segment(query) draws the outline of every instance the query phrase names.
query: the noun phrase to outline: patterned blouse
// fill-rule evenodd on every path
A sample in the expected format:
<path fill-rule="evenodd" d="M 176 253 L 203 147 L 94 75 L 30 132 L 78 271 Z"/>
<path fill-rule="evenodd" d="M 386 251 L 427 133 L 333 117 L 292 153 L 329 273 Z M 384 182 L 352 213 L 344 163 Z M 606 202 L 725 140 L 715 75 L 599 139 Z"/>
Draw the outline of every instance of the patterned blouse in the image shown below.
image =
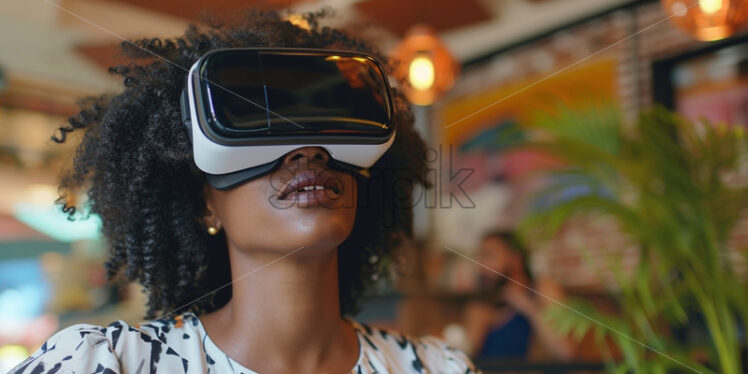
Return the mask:
<path fill-rule="evenodd" d="M 190 312 L 171 319 L 161 319 L 134 326 L 129 325 L 122 321 L 116 321 L 106 327 L 83 324 L 75 325 L 62 330 L 54 335 L 36 352 L 12 370 L 8 374 L 97 373 L 107 374 L 122 373 L 241 373 L 250 374 L 255 372 L 242 366 L 220 350 L 206 333 L 198 317 Z M 358 361 L 352 370 L 351 374 L 386 373 L 421 373 L 470 374 L 480 372 L 462 352 L 449 347 L 442 341 L 433 337 L 413 338 L 391 331 L 372 327 L 354 321 L 350 321 L 355 328 L 360 348 Z"/>

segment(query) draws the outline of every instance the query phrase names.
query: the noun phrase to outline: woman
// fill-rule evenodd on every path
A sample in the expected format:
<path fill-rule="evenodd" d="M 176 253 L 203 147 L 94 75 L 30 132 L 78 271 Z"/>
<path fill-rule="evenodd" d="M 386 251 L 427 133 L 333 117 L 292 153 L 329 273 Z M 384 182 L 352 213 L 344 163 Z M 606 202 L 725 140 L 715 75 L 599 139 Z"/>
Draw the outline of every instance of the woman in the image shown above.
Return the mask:
<path fill-rule="evenodd" d="M 273 161 L 273 167 L 236 182 L 243 171 L 218 176 L 202 171 L 210 168 L 195 162 L 201 157 L 225 157 L 198 146 L 202 130 L 196 127 L 195 92 L 185 92 L 186 68 L 204 55 L 230 47 L 295 47 L 373 52 L 370 46 L 337 30 L 316 26 L 322 14 L 307 14 L 308 30 L 294 25 L 277 13 L 253 11 L 236 24 L 213 25 L 203 32 L 192 26 L 180 38 L 140 40 L 135 47 L 122 43 L 127 55 L 147 62 L 111 69 L 124 78 L 125 89 L 121 94 L 96 98 L 61 130 L 60 143 L 72 132 L 85 131 L 71 170 L 62 183 L 63 192 L 87 186 L 91 211 L 101 216 L 111 253 L 106 265 L 110 278 L 122 272 L 130 279 L 142 283 L 148 295 L 147 319 L 161 318 L 132 327 L 119 320 L 105 327 L 78 324 L 60 331 L 12 373 L 90 372 L 103 373 L 185 372 L 252 373 L 478 373 L 465 355 L 430 337 L 416 339 L 391 331 L 372 328 L 349 319 L 403 236 L 411 234 L 410 192 L 415 184 L 423 181 L 425 165 L 420 156 L 426 147 L 413 128 L 412 117 L 401 94 L 393 91 L 393 121 L 397 134 L 389 148 L 367 171 L 331 167 L 338 164 L 325 147 L 300 145 Z M 267 120 L 260 121 L 265 132 L 305 127 L 256 103 L 262 98 L 236 96 L 231 85 L 257 78 L 231 74 L 224 86 L 210 86 L 214 95 L 225 94 L 225 106 L 235 99 L 260 107 Z M 290 85 L 304 81 L 314 72 L 285 71 L 277 78 Z M 333 187 L 312 178 L 319 185 L 292 185 L 311 173 L 335 182 Z M 408 183 L 373 183 L 377 172 Z M 272 83 L 263 82 L 265 93 L 279 99 Z M 389 97 L 389 92 L 375 92 L 375 101 Z M 340 56 L 330 54 L 323 61 L 338 61 Z M 287 67 L 265 65 L 264 72 Z M 247 161 L 240 157 L 230 157 L 223 162 Z M 255 126 L 249 120 L 236 126 Z M 72 214 L 75 207 L 65 206 L 64 210 Z"/>
<path fill-rule="evenodd" d="M 531 279 L 525 254 L 519 241 L 513 233 L 505 231 L 494 231 L 485 234 L 481 242 L 478 261 L 482 264 L 480 277 L 483 297 L 469 304 L 466 308 L 465 322 L 469 342 L 475 356 L 485 359 L 510 359 L 525 360 L 529 357 L 533 340 L 550 355 L 552 359 L 563 360 L 573 359 L 574 353 L 573 342 L 558 335 L 542 320 L 542 312 L 548 304 L 547 300 L 532 291 L 557 300 L 560 296 L 559 287 L 549 279 Z"/>

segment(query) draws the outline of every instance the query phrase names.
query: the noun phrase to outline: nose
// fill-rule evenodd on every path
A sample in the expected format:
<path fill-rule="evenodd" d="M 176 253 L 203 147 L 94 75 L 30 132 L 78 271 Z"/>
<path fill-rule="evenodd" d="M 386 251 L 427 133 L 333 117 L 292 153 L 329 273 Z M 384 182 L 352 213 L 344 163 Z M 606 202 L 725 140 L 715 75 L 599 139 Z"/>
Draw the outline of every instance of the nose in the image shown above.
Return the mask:
<path fill-rule="evenodd" d="M 297 162 L 305 159 L 308 161 L 313 161 L 325 164 L 329 161 L 330 157 L 326 150 L 320 147 L 314 147 L 308 146 L 306 147 L 299 148 L 288 153 L 285 158 L 284 163 Z"/>

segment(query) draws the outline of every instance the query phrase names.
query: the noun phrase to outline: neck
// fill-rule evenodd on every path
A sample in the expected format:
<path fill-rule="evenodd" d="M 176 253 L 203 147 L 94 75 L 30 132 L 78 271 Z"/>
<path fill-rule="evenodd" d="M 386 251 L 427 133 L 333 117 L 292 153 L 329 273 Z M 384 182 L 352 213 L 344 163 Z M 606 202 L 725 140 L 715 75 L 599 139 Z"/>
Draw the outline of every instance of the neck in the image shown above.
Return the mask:
<path fill-rule="evenodd" d="M 356 361 L 349 358 L 358 356 L 357 339 L 351 325 L 341 318 L 339 308 L 337 257 L 336 249 L 321 251 L 316 249 L 304 254 L 305 248 L 280 260 L 281 254 L 264 252 L 259 253 L 237 250 L 229 247 L 232 276 L 232 299 L 225 307 L 201 318 L 211 339 L 228 355 L 251 370 L 262 372 L 305 372 L 312 368 L 328 367 L 335 361 L 350 370 Z"/>

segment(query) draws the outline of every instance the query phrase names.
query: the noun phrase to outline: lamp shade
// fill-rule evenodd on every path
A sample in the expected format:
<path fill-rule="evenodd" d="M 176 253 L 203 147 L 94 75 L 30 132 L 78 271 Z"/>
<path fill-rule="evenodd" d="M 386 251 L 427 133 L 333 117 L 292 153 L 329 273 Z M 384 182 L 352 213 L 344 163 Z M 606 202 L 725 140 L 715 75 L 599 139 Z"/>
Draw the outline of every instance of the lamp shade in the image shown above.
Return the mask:
<path fill-rule="evenodd" d="M 403 90 L 410 101 L 417 105 L 429 105 L 441 95 L 452 87 L 459 73 L 460 68 L 458 63 L 452 56 L 446 46 L 431 28 L 421 25 L 417 25 L 410 29 L 403 40 L 392 52 L 391 56 L 396 65 L 394 73 L 399 80 L 405 83 Z"/>
<path fill-rule="evenodd" d="M 696 38 L 703 41 L 712 41 L 729 37 L 746 25 L 748 21 L 748 1 L 742 0 L 662 0 L 663 7 L 671 22 Z"/>

